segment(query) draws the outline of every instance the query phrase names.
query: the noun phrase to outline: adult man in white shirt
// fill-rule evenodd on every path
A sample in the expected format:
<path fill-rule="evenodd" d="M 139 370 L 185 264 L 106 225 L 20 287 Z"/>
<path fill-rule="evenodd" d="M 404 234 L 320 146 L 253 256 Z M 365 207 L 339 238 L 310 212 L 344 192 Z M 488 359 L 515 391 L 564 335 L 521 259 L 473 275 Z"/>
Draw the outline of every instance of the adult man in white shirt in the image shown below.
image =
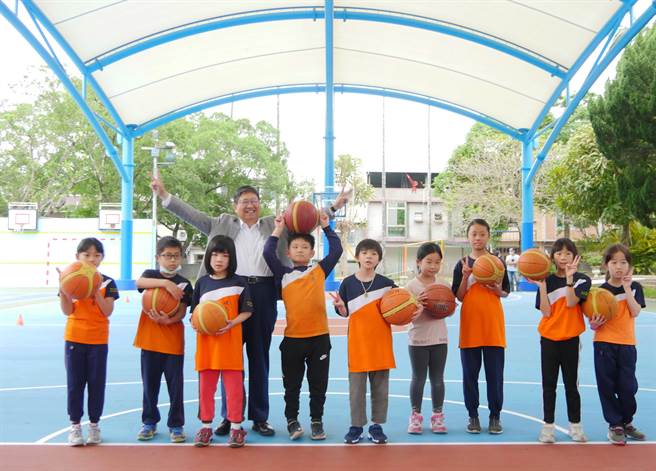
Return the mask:
<path fill-rule="evenodd" d="M 243 323 L 243 336 L 247 351 L 249 384 L 248 397 L 248 420 L 253 420 L 253 430 L 264 436 L 271 436 L 276 433 L 268 422 L 269 410 L 268 379 L 269 373 L 269 351 L 271 339 L 277 316 L 277 289 L 275 285 L 273 275 L 263 257 L 264 243 L 274 230 L 274 216 L 260 218 L 260 200 L 258 191 L 253 186 L 243 186 L 237 189 L 233 199 L 236 216 L 231 214 L 222 214 L 218 217 L 210 217 L 167 192 L 163 183 L 158 177 L 151 180 L 151 188 L 161 198 L 163 207 L 207 235 L 209 240 L 216 235 L 225 235 L 234 239 L 237 256 L 237 274 L 243 277 L 248 282 L 254 307 L 253 315 Z M 283 263 L 291 266 L 286 253 L 286 232 L 281 235 L 277 255 Z M 347 203 L 348 193 L 342 192 L 331 207 L 326 209 L 330 216 Z M 225 419 L 225 402 L 221 411 L 224 419 L 215 432 L 218 435 L 228 435 L 231 424 Z M 201 263 L 199 277 L 205 274 L 204 263 Z"/>
<path fill-rule="evenodd" d="M 516 291 L 518 289 L 519 279 L 517 269 L 519 257 L 515 252 L 515 248 L 510 248 L 509 253 L 506 257 L 506 264 L 508 272 L 511 289 L 512 291 Z"/>

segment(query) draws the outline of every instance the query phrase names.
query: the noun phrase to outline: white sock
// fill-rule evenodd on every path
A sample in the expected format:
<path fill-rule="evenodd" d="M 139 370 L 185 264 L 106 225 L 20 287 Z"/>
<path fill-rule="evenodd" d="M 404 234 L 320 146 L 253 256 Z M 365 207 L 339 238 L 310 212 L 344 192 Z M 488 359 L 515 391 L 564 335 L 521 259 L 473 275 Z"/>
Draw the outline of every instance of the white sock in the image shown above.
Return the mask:
<path fill-rule="evenodd" d="M 231 430 L 237 430 L 241 429 L 241 422 L 239 423 L 231 422 L 230 426 Z"/>
<path fill-rule="evenodd" d="M 203 422 L 202 424 L 202 428 L 207 428 L 211 429 L 212 427 L 212 423 L 207 423 Z"/>

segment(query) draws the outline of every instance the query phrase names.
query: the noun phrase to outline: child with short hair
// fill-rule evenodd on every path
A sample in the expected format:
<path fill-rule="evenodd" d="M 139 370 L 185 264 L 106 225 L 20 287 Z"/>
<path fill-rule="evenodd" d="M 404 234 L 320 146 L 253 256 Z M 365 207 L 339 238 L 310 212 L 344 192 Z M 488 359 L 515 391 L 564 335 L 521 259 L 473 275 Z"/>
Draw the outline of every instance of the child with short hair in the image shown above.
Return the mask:
<path fill-rule="evenodd" d="M 320 224 L 329 242 L 328 252 L 323 259 L 311 268 L 309 265 L 314 255 L 314 237 L 309 234 L 289 234 L 287 255 L 293 264 L 293 268 L 286 267 L 280 261 L 276 254 L 279 238 L 286 226 L 282 215 L 275 218 L 275 229 L 264 246 L 264 257 L 276 280 L 282 287 L 282 298 L 285 304 L 286 318 L 286 326 L 283 339 L 280 345 L 283 382 L 285 393 L 285 416 L 290 440 L 297 440 L 304 434 L 303 429 L 298 420 L 299 398 L 306 363 L 310 396 L 311 440 L 322 440 L 326 438 L 322 421 L 329 375 L 330 351 L 331 347 L 325 300 L 325 280 L 337 263 L 342 253 L 342 246 L 339 238 L 329 225 L 329 216 L 322 211 L 320 215 Z"/>
<path fill-rule="evenodd" d="M 149 312 L 141 311 L 134 346 L 141 349 L 141 372 L 143 387 L 142 427 L 137 437 L 141 441 L 151 440 L 156 433 L 157 424 L 160 420 L 160 414 L 157 406 L 162 374 L 166 380 L 170 401 L 167 425 L 169 429 L 171 442 L 177 443 L 186 441 L 184 430 L 184 405 L 183 400 L 184 378 L 183 374 L 184 356 L 184 326 L 182 321 L 191 302 L 193 291 L 190 281 L 178 274 L 183 252 L 182 243 L 172 236 L 165 236 L 158 241 L 156 247 L 156 259 L 160 270 L 151 269 L 145 270 L 135 284 L 141 293 L 146 289 L 162 288 L 166 290 L 180 302 L 177 312 L 170 316 L 153 309 Z"/>
<path fill-rule="evenodd" d="M 65 330 L 65 364 L 67 376 L 67 408 L 71 426 L 68 438 L 69 446 L 80 446 L 85 444 L 80 422 L 83 415 L 84 389 L 88 387 L 88 406 L 89 424 L 87 446 L 102 443 L 100 429 L 98 424 L 103 411 L 106 380 L 109 330 L 109 317 L 113 312 L 115 300 L 120 298 L 115 281 L 102 273 L 102 280 L 99 288 L 91 297 L 83 299 L 73 299 L 59 288 L 60 309 L 67 318 Z M 83 238 L 78 245 L 76 255 L 78 261 L 89 263 L 98 268 L 104 257 L 104 246 L 97 238 Z"/>
<path fill-rule="evenodd" d="M 447 349 L 448 337 L 445 319 L 437 319 L 424 311 L 411 322 L 408 332 L 408 347 L 412 372 L 412 379 L 410 385 L 410 399 L 412 411 L 409 419 L 408 434 L 422 434 L 422 424 L 423 418 L 421 414 L 422 399 L 427 373 L 430 379 L 432 405 L 431 432 L 441 434 L 447 433 L 443 409 L 445 392 L 444 377 L 444 372 L 447 356 Z M 437 278 L 443 259 L 440 246 L 432 242 L 421 244 L 418 250 L 416 260 L 418 273 L 416 277 L 407 283 L 406 288 L 416 296 L 419 302 L 425 301 L 424 291 L 427 287 L 436 283 L 448 286 L 445 282 Z"/>
<path fill-rule="evenodd" d="M 348 331 L 348 339 L 349 397 L 351 418 L 351 425 L 343 441 L 348 444 L 356 444 L 363 438 L 363 426 L 367 423 L 366 408 L 367 378 L 370 384 L 372 426 L 368 428 L 368 438 L 375 444 L 385 444 L 389 440 L 381 428 L 387 418 L 389 386 L 389 370 L 395 367 L 391 327 L 381 316 L 380 301 L 384 294 L 396 285 L 392 280 L 375 272 L 376 268 L 382 259 L 382 247 L 377 241 L 370 239 L 363 239 L 356 247 L 355 257 L 358 262 L 359 268 L 356 273 L 343 279 L 338 294 L 331 294 L 337 313 L 349 318 Z"/>
<path fill-rule="evenodd" d="M 198 447 L 205 447 L 209 445 L 213 436 L 212 423 L 215 413 L 215 395 L 220 375 L 225 389 L 227 408 L 227 419 L 230 423 L 229 446 L 235 448 L 244 446 L 246 433 L 241 426 L 243 419 L 244 400 L 243 379 L 243 351 L 242 322 L 251 316 L 253 307 L 248 286 L 245 280 L 235 274 L 237 265 L 235 244 L 231 238 L 217 234 L 208 244 L 204 259 L 204 264 L 207 274 L 197 280 L 192 299 L 192 312 L 198 304 L 207 301 L 213 301 L 222 304 L 228 313 L 228 324 L 215 335 L 208 335 L 197 331 L 197 346 L 195 358 L 196 369 L 199 373 L 199 417 L 203 427 L 196 433 L 194 445 Z"/>
<path fill-rule="evenodd" d="M 578 388 L 578 376 L 579 354 L 581 346 L 579 336 L 585 329 L 581 304 L 586 299 L 591 286 L 591 279 L 584 274 L 577 271 L 580 258 L 575 244 L 569 238 L 562 238 L 555 241 L 551 250 L 551 258 L 556 268 L 556 272 L 550 275 L 543 281 L 530 281 L 538 286 L 535 307 L 543 313 L 538 328 L 540 335 L 544 420 L 544 424 L 539 436 L 539 441 L 545 443 L 555 443 L 555 418 L 556 390 L 559 370 L 562 370 L 570 428 L 569 433 L 572 440 L 578 442 L 588 441 L 581 423 L 581 404 Z"/>
<path fill-rule="evenodd" d="M 614 244 L 607 248 L 603 256 L 603 266 L 606 271 L 606 282 L 600 286 L 611 292 L 618 302 L 619 308 L 615 316 L 607 322 L 600 316 L 594 316 L 590 321 L 590 325 L 594 332 L 594 360 L 598 391 L 605 420 L 609 425 L 608 440 L 615 445 L 625 445 L 627 438 L 644 442 L 646 436 L 632 424 L 637 408 L 635 396 L 638 389 L 638 382 L 635 374 L 637 357 L 635 330 L 635 320 L 642 308 L 646 307 L 642 286 L 632 279 L 633 266 L 631 253 L 627 247 L 621 244 Z"/>
<path fill-rule="evenodd" d="M 497 435 L 503 433 L 500 415 L 503 404 L 503 378 L 506 342 L 504 313 L 500 298 L 507 297 L 510 290 L 508 275 L 505 270 L 501 283 L 485 284 L 477 282 L 472 273 L 473 266 L 477 258 L 490 253 L 487 249 L 487 244 L 490 238 L 490 226 L 484 219 L 473 219 L 468 226 L 466 232 L 471 248 L 471 254 L 458 262 L 454 268 L 452 289 L 457 298 L 461 301 L 459 343 L 463 373 L 463 390 L 464 400 L 469 416 L 466 432 L 476 434 L 482 432 L 478 413 L 479 403 L 479 394 L 478 379 L 482 362 L 485 370 L 489 416 L 488 433 Z"/>

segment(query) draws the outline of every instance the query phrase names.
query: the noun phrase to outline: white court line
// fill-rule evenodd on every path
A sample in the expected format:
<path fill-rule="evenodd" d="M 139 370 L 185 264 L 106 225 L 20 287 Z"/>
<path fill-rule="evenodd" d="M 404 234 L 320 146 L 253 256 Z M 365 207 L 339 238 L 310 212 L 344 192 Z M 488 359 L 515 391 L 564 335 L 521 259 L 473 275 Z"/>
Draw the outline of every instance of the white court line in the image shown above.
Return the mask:
<path fill-rule="evenodd" d="M 591 441 L 583 443 L 570 441 L 568 442 L 558 442 L 550 444 L 541 443 L 537 441 L 522 441 L 512 442 L 492 441 L 489 442 L 388 442 L 385 446 L 494 446 L 514 446 L 519 445 L 524 446 L 529 445 L 550 447 L 555 446 L 596 446 L 600 445 L 609 446 L 613 445 L 607 441 Z M 183 443 L 134 442 L 104 442 L 98 446 L 107 447 L 192 447 L 195 445 L 191 442 Z M 320 444 L 299 442 L 289 443 L 257 443 L 247 442 L 247 447 L 349 447 L 353 446 L 342 443 L 335 443 L 325 442 Z M 52 447 L 70 447 L 66 442 L 50 443 L 20 442 L 0 442 L 0 446 L 29 446 Z M 645 445 L 656 445 L 656 441 L 629 441 L 626 446 Z M 357 446 L 380 446 L 375 444 L 364 441 Z M 221 443 L 215 443 L 215 445 L 221 446 Z"/>
<path fill-rule="evenodd" d="M 55 389 L 65 389 L 67 385 L 53 385 L 49 386 L 17 387 L 0 388 L 0 392 L 6 392 Z M 504 384 L 515 385 L 522 385 L 541 386 L 542 382 L 532 381 L 504 381 Z M 132 381 L 128 382 L 112 382 L 106 383 L 106 386 L 141 385 L 143 381 Z M 410 382 L 412 379 L 404 378 L 390 378 L 389 382 Z M 328 381 L 343 381 L 347 382 L 349 378 L 343 377 L 332 377 Z M 650 392 L 656 392 L 656 388 L 649 388 L 639 387 L 637 391 Z M 597 384 L 579 384 L 578 387 L 583 388 L 597 388 Z M 197 383 L 199 379 L 185 379 L 184 383 Z M 444 383 L 462 383 L 462 380 L 450 380 L 446 379 Z M 282 377 L 272 377 L 268 381 L 282 381 Z M 477 382 L 481 385 L 486 384 L 486 380 L 480 380 Z M 564 387 L 564 383 L 558 383 L 558 386 Z M 165 380 L 161 380 L 161 384 L 165 384 Z M 248 380 L 247 376 L 244 380 Z"/>
<path fill-rule="evenodd" d="M 503 409 L 500 414 L 511 415 L 541 424 L 545 423 L 542 420 L 536 417 L 507 409 Z M 36 444 L 45 444 L 50 440 L 69 431 L 70 425 L 43 437 L 34 442 Z M 100 420 L 105 420 L 116 417 L 142 411 L 140 407 L 101 416 Z M 327 392 L 326 395 L 343 396 L 348 396 L 349 392 Z M 464 402 L 458 401 L 446 400 L 443 402 L 464 407 Z M 405 399 L 409 399 L 409 395 L 389 394 L 389 397 Z M 567 435 L 569 434 L 566 429 L 556 424 L 555 429 Z M 185 400 L 184 404 L 197 403 L 199 399 Z M 270 396 L 283 396 L 285 392 L 269 393 Z M 163 407 L 170 406 L 170 403 L 160 403 L 157 407 Z M 274 446 L 295 446 L 295 444 L 277 444 Z M 301 396 L 309 396 L 309 392 L 301 392 Z M 487 409 L 487 405 L 481 404 L 479 408 Z M 421 399 L 431 401 L 431 397 L 424 397 Z M 90 421 L 81 422 L 81 425 L 87 425 Z M 221 396 L 215 396 L 214 400 L 221 399 Z M 370 397 L 369 392 L 366 396 Z"/>

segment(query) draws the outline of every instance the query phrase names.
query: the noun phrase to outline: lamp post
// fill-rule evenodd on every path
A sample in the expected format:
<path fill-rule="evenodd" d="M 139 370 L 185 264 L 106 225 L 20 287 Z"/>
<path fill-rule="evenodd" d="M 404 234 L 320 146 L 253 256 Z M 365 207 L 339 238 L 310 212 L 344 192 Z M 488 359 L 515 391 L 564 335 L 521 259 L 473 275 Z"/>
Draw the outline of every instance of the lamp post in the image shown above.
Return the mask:
<path fill-rule="evenodd" d="M 152 162 L 152 173 L 153 177 L 159 177 L 159 171 L 158 167 L 162 165 L 171 165 L 175 160 L 175 143 L 166 141 L 163 145 L 159 145 L 158 134 L 158 130 L 152 131 L 153 139 L 153 146 L 149 147 L 141 147 L 141 149 L 150 151 Z M 157 194 L 153 191 L 152 200 L 152 219 L 151 240 L 152 262 L 152 268 L 156 270 L 156 255 L 157 233 Z M 164 157 L 164 162 L 159 162 L 159 157 L 161 153 Z"/>

